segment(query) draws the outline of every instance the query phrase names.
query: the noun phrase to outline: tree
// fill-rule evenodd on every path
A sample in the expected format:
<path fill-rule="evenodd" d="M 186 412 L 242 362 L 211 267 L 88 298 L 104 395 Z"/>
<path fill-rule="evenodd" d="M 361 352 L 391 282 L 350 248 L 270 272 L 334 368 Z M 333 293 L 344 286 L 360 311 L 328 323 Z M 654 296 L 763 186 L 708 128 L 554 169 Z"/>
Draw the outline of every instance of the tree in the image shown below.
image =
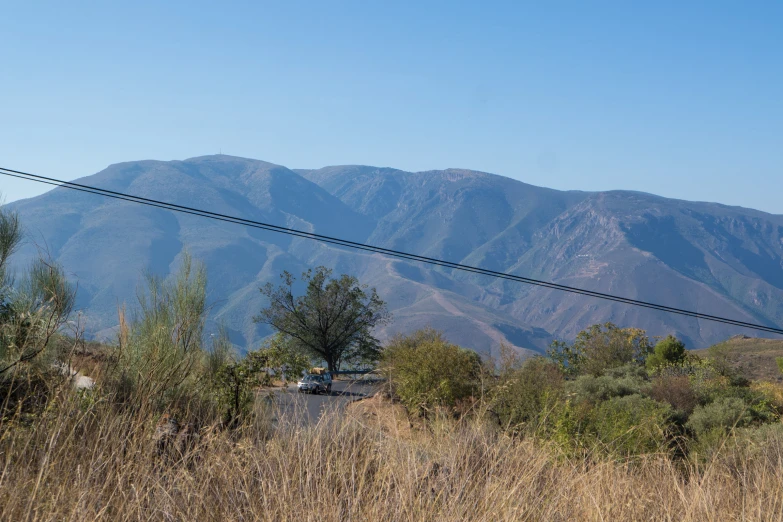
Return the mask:
<path fill-rule="evenodd" d="M 594 325 L 579 333 L 575 341 L 571 344 L 561 341 L 554 341 L 547 352 L 554 361 L 559 364 L 567 375 L 590 374 L 598 377 L 605 370 L 621 366 L 633 362 L 642 364 L 650 353 L 652 346 L 644 330 L 633 328 L 621 328 L 611 323 L 600 325 Z"/>
<path fill-rule="evenodd" d="M 649 370 L 654 370 L 667 365 L 678 365 L 684 363 L 686 359 L 686 351 L 684 343 L 675 337 L 670 335 L 656 344 L 651 355 L 646 359 L 646 365 Z"/>
<path fill-rule="evenodd" d="M 372 334 L 373 328 L 387 323 L 390 318 L 385 303 L 377 294 L 376 290 L 359 284 L 357 278 L 347 275 L 331 278 L 332 271 L 322 266 L 301 275 L 307 286 L 305 294 L 295 297 L 293 287 L 295 279 L 287 270 L 280 276 L 284 283 L 275 288 L 270 282 L 259 290 L 269 299 L 270 303 L 254 320 L 258 322 L 267 323 L 292 341 L 299 348 L 325 361 L 330 371 L 338 370 L 343 362 L 367 362 L 377 360 L 380 352 L 380 343 Z"/>

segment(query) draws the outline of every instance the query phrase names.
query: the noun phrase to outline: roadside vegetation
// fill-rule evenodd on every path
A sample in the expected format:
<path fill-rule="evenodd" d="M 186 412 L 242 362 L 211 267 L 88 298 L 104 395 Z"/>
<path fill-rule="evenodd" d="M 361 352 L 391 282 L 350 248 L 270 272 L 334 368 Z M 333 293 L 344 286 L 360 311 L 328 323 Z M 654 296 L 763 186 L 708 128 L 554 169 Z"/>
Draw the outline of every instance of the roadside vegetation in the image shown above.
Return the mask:
<path fill-rule="evenodd" d="M 133 312 L 120 308 L 117 342 L 106 345 L 85 342 L 77 325 L 69 321 L 75 295 L 58 266 L 42 260 L 16 281 L 5 267 L 22 234 L 15 216 L 0 209 L 0 506 L 0 519 L 7 520 L 607 520 L 762 520 L 783 518 L 783 389 L 775 380 L 761 381 L 744 376 L 723 345 L 697 356 L 675 338 L 650 339 L 644 331 L 607 324 L 589 327 L 572 342 L 554 342 L 547 356 L 524 359 L 505 346 L 498 360 L 482 360 L 475 352 L 448 342 L 448 334 L 427 329 L 379 343 L 371 328 L 390 320 L 381 298 L 349 276 L 334 277 L 323 267 L 305 275 L 304 295 L 295 297 L 292 276 L 284 275 L 283 286 L 263 288 L 272 304 L 258 316 L 279 331 L 258 349 L 239 355 L 223 331 L 205 343 L 206 271 L 186 254 L 172 279 L 148 277 Z M 324 414 L 316 424 L 305 424 L 297 412 L 281 411 L 266 389 L 274 377 L 299 375 L 304 368 L 323 361 L 331 368 L 374 364 L 385 380 L 375 397 Z M 78 371 L 95 378 L 88 386 L 77 385 Z"/>

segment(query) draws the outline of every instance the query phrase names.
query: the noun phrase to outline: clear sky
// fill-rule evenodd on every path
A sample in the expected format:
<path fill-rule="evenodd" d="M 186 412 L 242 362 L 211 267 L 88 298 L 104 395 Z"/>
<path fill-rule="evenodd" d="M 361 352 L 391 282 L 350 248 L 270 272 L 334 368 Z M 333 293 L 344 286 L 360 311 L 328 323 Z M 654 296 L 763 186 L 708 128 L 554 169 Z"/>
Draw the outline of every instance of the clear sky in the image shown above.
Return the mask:
<path fill-rule="evenodd" d="M 459 167 L 493 172 L 538 185 L 562 189 L 634 189 L 682 199 L 715 201 L 783 213 L 783 2 L 727 1 L 421 2 L 105 2 L 0 0 L 0 166 L 68 179 L 94 173 L 115 162 L 145 159 L 178 159 L 220 152 L 265 160 L 296 169 L 339 164 L 363 164 L 419 170 Z M 23 181 L 0 179 L 0 189 L 8 201 L 37 194 L 47 188 Z"/>

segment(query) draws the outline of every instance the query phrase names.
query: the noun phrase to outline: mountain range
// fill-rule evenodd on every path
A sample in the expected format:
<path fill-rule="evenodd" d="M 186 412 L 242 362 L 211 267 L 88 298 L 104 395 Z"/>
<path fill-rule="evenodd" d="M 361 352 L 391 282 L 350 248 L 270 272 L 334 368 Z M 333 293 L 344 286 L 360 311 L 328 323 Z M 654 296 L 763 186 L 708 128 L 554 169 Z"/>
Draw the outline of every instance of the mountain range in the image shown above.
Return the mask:
<path fill-rule="evenodd" d="M 419 172 L 364 166 L 334 166 L 316 170 L 292 169 L 257 160 L 220 155 L 177 161 L 141 161 L 116 164 L 77 182 L 140 196 L 567 285 L 773 326 L 783 325 L 783 216 L 714 203 L 680 201 L 632 191 L 581 192 L 549 190 L 497 175 L 461 169 Z M 39 196 L 8 205 L 19 212 L 28 239 L 14 259 L 19 268 L 42 250 L 61 264 L 78 287 L 77 301 L 89 333 L 98 338 L 112 336 L 117 324 L 117 308 L 124 302 L 132 309 L 144 272 L 166 276 L 176 269 L 185 249 L 208 266 L 210 310 L 209 329 L 224 323 L 237 346 L 256 347 L 270 329 L 251 320 L 266 303 L 258 288 L 285 270 L 298 274 L 319 264 L 356 277 L 377 289 L 393 314 L 393 322 L 378 332 L 381 338 L 429 325 L 444 331 L 451 341 L 490 355 L 504 342 L 524 351 L 541 352 L 554 338 L 569 339 L 588 325 L 610 321 L 622 326 L 639 326 L 652 335 L 675 334 L 695 349 L 737 334 L 757 335 L 753 331 L 494 278 L 398 260 L 303 239 L 59 188 Z"/>

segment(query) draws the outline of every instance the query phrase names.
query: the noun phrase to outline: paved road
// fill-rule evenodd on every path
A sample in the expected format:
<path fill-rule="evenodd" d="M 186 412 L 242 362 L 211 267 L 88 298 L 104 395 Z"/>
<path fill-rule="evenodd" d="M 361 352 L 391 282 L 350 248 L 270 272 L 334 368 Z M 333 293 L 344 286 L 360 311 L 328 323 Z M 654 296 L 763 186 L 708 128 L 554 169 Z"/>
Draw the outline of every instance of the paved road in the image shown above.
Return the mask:
<path fill-rule="evenodd" d="M 377 389 L 378 384 L 359 381 L 333 381 L 331 394 L 320 394 L 298 393 L 295 383 L 286 388 L 275 390 L 274 396 L 280 408 L 278 415 L 289 415 L 304 422 L 311 424 L 317 422 L 323 411 L 335 408 L 341 408 L 353 401 L 372 395 Z"/>

